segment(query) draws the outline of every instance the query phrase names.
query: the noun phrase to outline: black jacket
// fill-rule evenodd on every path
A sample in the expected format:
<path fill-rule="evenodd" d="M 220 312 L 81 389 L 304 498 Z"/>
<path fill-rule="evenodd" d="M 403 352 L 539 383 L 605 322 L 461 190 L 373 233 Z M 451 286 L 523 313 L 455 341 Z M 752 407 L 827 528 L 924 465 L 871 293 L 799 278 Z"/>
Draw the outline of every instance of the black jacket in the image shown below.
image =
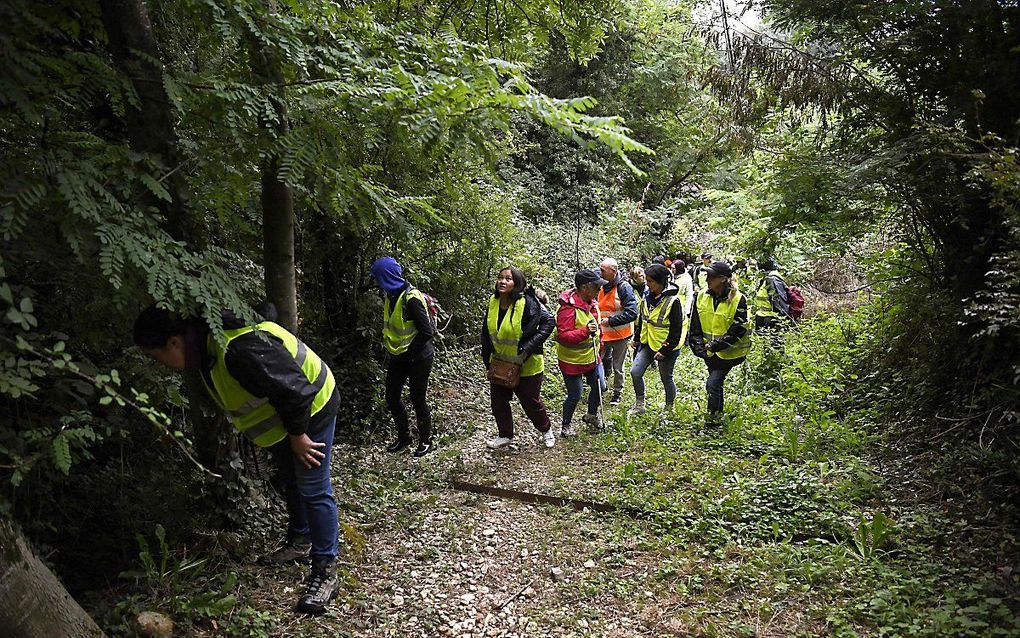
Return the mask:
<path fill-rule="evenodd" d="M 519 348 L 520 354 L 526 353 L 529 355 L 542 353 L 545 343 L 551 335 L 555 326 L 555 319 L 553 315 L 536 297 L 534 288 L 529 286 L 524 293 L 525 304 L 522 322 L 522 336 L 519 342 Z M 481 352 L 484 364 L 488 367 L 493 350 L 488 328 L 487 315 L 487 307 L 481 326 Z"/>
<path fill-rule="evenodd" d="M 679 344 L 682 334 L 684 317 L 683 304 L 678 300 L 673 303 L 668 316 L 669 324 L 669 331 L 666 339 L 658 351 L 665 355 L 683 344 Z M 679 289 L 675 284 L 670 283 L 663 291 L 662 298 L 657 305 L 666 303 L 666 297 L 678 295 Z M 639 313 L 634 329 L 634 343 L 640 343 L 643 322 Z M 647 296 L 644 301 L 647 303 Z"/>
<path fill-rule="evenodd" d="M 314 416 L 308 416 L 317 391 L 280 340 L 268 333 L 251 332 L 231 341 L 224 358 L 228 372 L 253 396 L 267 398 L 280 416 L 288 433 L 295 434 L 319 431 L 336 416 L 339 404 L 339 388 L 335 389 L 327 405 Z M 202 353 L 201 372 L 208 386 L 213 387 L 210 372 L 216 359 L 203 346 Z M 238 318 L 229 310 L 222 314 L 224 330 L 243 328 L 247 323 Z"/>
<path fill-rule="evenodd" d="M 703 344 L 704 337 L 697 308 L 697 297 L 692 307 L 691 321 L 688 336 L 688 342 L 693 353 L 698 357 L 707 359 L 706 345 L 711 345 L 712 352 L 718 352 L 729 348 L 746 335 L 748 331 L 747 327 L 748 313 L 746 299 L 746 295 L 741 295 L 741 299 L 738 304 L 733 323 L 724 335 L 716 339 L 710 344 Z M 712 299 L 715 306 L 727 299 L 730 291 L 727 287 L 719 297 L 712 295 Z M 699 292 L 698 295 L 711 294 L 710 290 L 703 292 Z M 744 359 L 733 360 L 738 362 Z"/>

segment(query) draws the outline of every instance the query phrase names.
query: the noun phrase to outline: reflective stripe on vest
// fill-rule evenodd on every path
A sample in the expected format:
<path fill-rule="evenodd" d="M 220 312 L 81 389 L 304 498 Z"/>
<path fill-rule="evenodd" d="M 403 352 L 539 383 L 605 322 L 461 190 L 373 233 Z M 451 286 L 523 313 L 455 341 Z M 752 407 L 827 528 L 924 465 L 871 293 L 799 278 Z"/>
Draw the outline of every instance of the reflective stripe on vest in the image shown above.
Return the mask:
<path fill-rule="evenodd" d="M 678 297 L 674 295 L 669 295 L 653 309 L 649 309 L 647 300 L 642 298 L 639 308 L 639 312 L 641 319 L 641 332 L 640 341 L 654 351 L 658 351 L 666 340 L 670 329 L 670 313 L 673 303 L 679 303 Z M 672 345 L 670 351 L 675 350 L 685 341 L 686 335 L 686 324 L 678 343 Z"/>
<path fill-rule="evenodd" d="M 600 346 L 598 332 L 593 336 L 575 345 L 562 344 L 557 338 L 556 350 L 558 359 L 563 362 L 578 365 L 588 365 L 596 363 L 596 352 Z M 585 329 L 592 320 L 598 322 L 600 315 L 596 306 L 596 316 L 581 308 L 573 307 L 575 314 L 575 329 Z"/>
<path fill-rule="evenodd" d="M 600 286 L 597 299 L 601 317 L 612 317 L 623 313 L 623 307 L 618 295 L 618 286 L 613 286 L 608 294 L 604 291 Z M 602 341 L 610 342 L 625 339 L 633 335 L 634 326 L 632 321 L 619 326 L 606 325 L 602 327 Z"/>
<path fill-rule="evenodd" d="M 492 296 L 489 301 L 486 319 L 489 337 L 493 347 L 493 357 L 521 365 L 520 377 L 529 377 L 544 372 L 544 356 L 540 353 L 531 355 L 524 358 L 518 355 L 519 345 L 520 340 L 523 335 L 523 318 L 526 300 L 522 297 L 506 310 L 502 323 L 499 322 L 499 297 Z"/>
<path fill-rule="evenodd" d="M 714 340 L 725 335 L 733 323 L 742 295 L 738 290 L 732 300 L 721 301 L 716 308 L 710 293 L 698 293 L 696 301 L 698 314 L 704 341 L 706 346 Z M 722 359 L 736 359 L 747 355 L 750 348 L 751 338 L 751 329 L 749 323 L 745 323 L 746 333 L 738 342 L 726 350 L 708 353 L 709 357 L 715 355 Z"/>
<path fill-rule="evenodd" d="M 404 319 L 404 308 L 408 297 L 418 299 L 427 310 L 427 305 L 423 293 L 410 286 L 399 295 L 391 313 L 389 297 L 384 300 L 383 317 L 383 333 L 385 346 L 392 355 L 397 355 L 405 353 L 418 332 L 413 320 Z"/>
<path fill-rule="evenodd" d="M 768 287 L 768 278 L 774 276 L 779 278 L 779 271 L 769 271 L 762 280 L 756 292 L 754 308 L 756 316 L 761 317 L 778 317 L 779 313 L 774 310 Z"/>
<path fill-rule="evenodd" d="M 262 322 L 255 327 L 247 326 L 237 329 L 225 331 L 226 347 L 222 349 L 211 334 L 206 345 L 215 358 L 210 374 L 213 387 L 206 387 L 214 400 L 229 416 L 238 430 L 260 447 L 268 447 L 284 439 L 287 433 L 281 417 L 265 397 L 256 397 L 243 388 L 239 382 L 230 374 L 225 362 L 226 352 L 234 339 L 257 330 L 276 337 L 293 357 L 307 379 L 316 390 L 308 416 L 316 415 L 328 402 L 335 388 L 335 380 L 329 367 L 310 349 L 286 329 L 273 322 Z"/>

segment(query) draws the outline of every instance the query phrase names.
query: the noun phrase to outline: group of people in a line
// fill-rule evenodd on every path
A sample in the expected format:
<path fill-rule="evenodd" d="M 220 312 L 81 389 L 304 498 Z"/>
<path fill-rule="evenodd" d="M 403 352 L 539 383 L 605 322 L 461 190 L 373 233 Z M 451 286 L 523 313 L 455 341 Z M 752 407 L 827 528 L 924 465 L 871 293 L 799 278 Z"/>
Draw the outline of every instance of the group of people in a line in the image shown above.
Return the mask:
<path fill-rule="evenodd" d="M 487 443 L 493 449 L 507 446 L 515 438 L 511 401 L 515 395 L 547 448 L 555 445 L 556 437 L 542 395 L 545 343 L 555 333 L 555 352 L 566 389 L 559 435 L 575 436 L 574 414 L 587 384 L 589 391 L 583 422 L 595 428 L 602 423 L 603 394 L 609 391 L 607 374 L 614 376 L 609 405 L 621 404 L 628 349 L 635 350 L 630 372 L 635 394 L 632 415 L 646 411 L 644 375 L 649 367 L 657 367 L 670 408 L 678 394 L 672 373 L 684 344 L 707 363 L 708 419 L 715 420 L 723 410 L 723 379 L 748 353 L 751 335 L 748 306 L 729 264 L 704 255 L 702 266 L 690 271 L 680 255 L 671 260 L 657 258 L 646 268 L 633 270 L 628 282 L 615 259 L 604 258 L 598 271 L 585 269 L 574 274 L 574 286 L 559 294 L 555 315 L 544 292 L 529 286 L 523 273 L 512 265 L 499 270 L 481 327 L 481 355 L 489 374 L 491 405 L 498 435 Z M 330 457 L 340 398 L 336 381 L 327 363 L 289 331 L 277 324 L 271 307 L 254 326 L 225 311 L 221 331 L 212 332 L 206 322 L 153 306 L 144 310 L 134 322 L 134 342 L 149 356 L 175 370 L 195 372 L 211 397 L 252 444 L 269 450 L 277 468 L 277 479 L 287 504 L 288 528 L 284 544 L 261 561 L 268 564 L 310 559 L 311 569 L 296 610 L 320 614 L 337 593 L 338 513 L 330 478 Z M 427 296 L 408 282 L 398 261 L 388 256 L 374 261 L 370 270 L 383 295 L 383 342 L 389 354 L 385 384 L 386 403 L 396 426 L 397 437 L 386 449 L 395 453 L 413 445 L 408 415 L 401 398 L 407 384 L 417 424 L 416 458 L 426 455 L 435 447 L 427 389 L 435 355 L 434 340 L 436 330 Z M 757 317 L 774 326 L 784 314 L 785 287 L 773 263 L 765 263 L 766 274 L 754 296 Z"/>

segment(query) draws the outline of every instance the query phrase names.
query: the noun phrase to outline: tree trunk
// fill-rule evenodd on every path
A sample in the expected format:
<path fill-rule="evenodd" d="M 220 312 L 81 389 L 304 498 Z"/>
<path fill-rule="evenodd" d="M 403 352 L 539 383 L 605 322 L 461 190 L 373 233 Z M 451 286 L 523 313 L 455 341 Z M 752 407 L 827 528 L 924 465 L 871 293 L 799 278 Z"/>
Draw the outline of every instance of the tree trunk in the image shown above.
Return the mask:
<path fill-rule="evenodd" d="M 187 193 L 173 120 L 173 107 L 164 89 L 162 64 L 155 62 L 160 59 L 145 0 L 100 0 L 102 19 L 108 35 L 110 51 L 120 71 L 130 80 L 138 98 L 138 106 L 126 103 L 126 127 L 131 148 L 137 152 L 147 154 L 161 164 L 163 171 L 162 182 L 170 194 L 171 201 L 167 202 L 146 191 L 142 203 L 158 208 L 165 218 L 167 231 L 176 239 L 194 244 L 203 242 L 204 236 L 201 225 L 190 218 L 187 211 Z"/>
<path fill-rule="evenodd" d="M 279 167 L 279 156 L 273 155 L 265 164 L 262 170 L 262 187 L 264 274 L 267 298 L 275 305 L 278 313 L 277 322 L 293 333 L 297 333 L 297 304 L 294 235 L 295 221 L 292 189 L 278 177 Z M 283 108 L 282 120 L 286 127 L 286 112 Z"/>
<path fill-rule="evenodd" d="M 9 519 L 0 518 L 0 626 L 2 634 L 7 638 L 77 638 L 105 636 L 103 632 L 69 594 L 54 574 L 32 551 L 24 537 Z"/>

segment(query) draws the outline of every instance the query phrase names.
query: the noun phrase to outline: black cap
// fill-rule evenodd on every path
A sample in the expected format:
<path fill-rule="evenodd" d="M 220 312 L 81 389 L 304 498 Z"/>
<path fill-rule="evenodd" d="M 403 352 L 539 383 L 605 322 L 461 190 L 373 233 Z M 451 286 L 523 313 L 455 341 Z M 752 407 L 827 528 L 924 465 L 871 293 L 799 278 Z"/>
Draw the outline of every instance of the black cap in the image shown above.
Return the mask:
<path fill-rule="evenodd" d="M 702 259 L 709 259 L 713 257 L 713 254 L 709 252 L 703 252 L 700 257 Z"/>
<path fill-rule="evenodd" d="M 778 265 L 776 261 L 773 257 L 768 257 L 762 261 L 759 265 L 760 269 L 765 270 L 778 270 Z"/>
<path fill-rule="evenodd" d="M 595 283 L 602 286 L 608 283 L 608 281 L 602 278 L 599 273 L 594 270 L 588 269 L 584 269 L 576 272 L 574 279 L 575 288 L 579 288 L 584 285 Z"/>
<path fill-rule="evenodd" d="M 707 274 L 710 276 L 721 276 L 730 277 L 732 274 L 732 268 L 726 261 L 715 261 L 707 267 Z"/>

